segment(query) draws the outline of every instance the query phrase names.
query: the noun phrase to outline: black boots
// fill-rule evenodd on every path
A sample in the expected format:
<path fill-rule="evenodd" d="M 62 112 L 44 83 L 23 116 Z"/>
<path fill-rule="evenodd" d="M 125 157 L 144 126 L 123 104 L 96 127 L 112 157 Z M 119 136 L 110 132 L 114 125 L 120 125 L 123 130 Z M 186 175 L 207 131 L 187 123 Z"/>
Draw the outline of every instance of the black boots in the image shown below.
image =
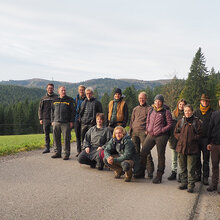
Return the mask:
<path fill-rule="evenodd" d="M 203 177 L 203 181 L 202 181 L 204 185 L 209 185 L 208 178 L 209 177 Z"/>
<path fill-rule="evenodd" d="M 152 182 L 155 184 L 157 184 L 161 183 L 162 179 L 162 173 L 157 172 L 157 174 L 155 178 L 154 178 Z"/>
<path fill-rule="evenodd" d="M 50 157 L 52 158 L 61 158 L 61 154 L 55 153 L 55 154 Z"/>
<path fill-rule="evenodd" d="M 173 171 L 172 170 L 170 177 L 169 175 L 168 180 L 176 180 L 176 177 L 177 173 Z"/>
<path fill-rule="evenodd" d="M 210 185 L 207 189 L 207 191 L 212 192 L 213 191 L 217 191 L 217 186 L 215 185 Z"/>

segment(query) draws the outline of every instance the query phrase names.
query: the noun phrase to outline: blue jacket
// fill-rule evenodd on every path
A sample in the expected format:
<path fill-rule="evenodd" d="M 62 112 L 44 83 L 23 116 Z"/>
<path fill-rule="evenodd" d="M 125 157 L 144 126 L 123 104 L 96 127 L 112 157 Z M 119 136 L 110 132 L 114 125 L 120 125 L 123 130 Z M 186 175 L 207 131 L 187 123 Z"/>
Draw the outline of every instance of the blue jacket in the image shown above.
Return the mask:
<path fill-rule="evenodd" d="M 76 105 L 76 111 L 75 120 L 76 122 L 79 118 L 80 107 L 82 103 L 86 97 L 82 98 L 80 98 L 79 93 L 76 98 L 75 97 L 74 101 Z"/>

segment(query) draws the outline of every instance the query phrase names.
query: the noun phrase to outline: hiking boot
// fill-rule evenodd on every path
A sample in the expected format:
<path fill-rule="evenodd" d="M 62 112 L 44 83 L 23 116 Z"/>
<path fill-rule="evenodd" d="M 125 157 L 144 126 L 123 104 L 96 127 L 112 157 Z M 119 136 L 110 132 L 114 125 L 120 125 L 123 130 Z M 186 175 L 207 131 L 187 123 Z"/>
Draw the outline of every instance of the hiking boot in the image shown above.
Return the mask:
<path fill-rule="evenodd" d="M 182 184 L 184 185 L 180 185 L 178 188 L 181 190 L 183 190 L 187 189 L 187 185 L 186 184 Z"/>
<path fill-rule="evenodd" d="M 152 182 L 155 184 L 158 184 L 162 182 L 162 174 L 161 173 L 157 173 L 157 175 L 153 180 Z"/>
<path fill-rule="evenodd" d="M 173 171 L 172 170 L 170 177 L 169 175 L 168 180 L 176 180 L 176 177 L 177 173 Z"/>
<path fill-rule="evenodd" d="M 114 171 L 115 176 L 114 177 L 115 179 L 119 179 L 121 176 L 125 174 L 125 172 L 121 170 L 120 172 L 116 171 Z"/>
<path fill-rule="evenodd" d="M 201 176 L 199 175 L 197 175 L 195 180 L 196 182 L 200 182 L 201 180 Z"/>
<path fill-rule="evenodd" d="M 103 170 L 104 164 L 103 160 L 101 158 L 97 158 L 97 160 L 95 161 L 97 161 L 96 165 L 98 170 Z"/>
<path fill-rule="evenodd" d="M 61 158 L 61 154 L 55 153 L 55 154 L 50 157 L 52 158 Z"/>
<path fill-rule="evenodd" d="M 125 172 L 125 182 L 130 182 L 132 177 L 132 168 L 129 169 L 129 170 Z"/>
<path fill-rule="evenodd" d="M 213 191 L 217 191 L 217 186 L 215 185 L 210 185 L 207 189 L 207 191 L 212 192 Z"/>
<path fill-rule="evenodd" d="M 189 193 L 193 193 L 194 192 L 194 188 L 190 188 L 186 191 Z"/>
<path fill-rule="evenodd" d="M 96 161 L 92 161 L 90 165 L 90 168 L 96 168 Z"/>
<path fill-rule="evenodd" d="M 203 177 L 203 184 L 205 185 L 209 185 L 208 178 L 209 177 Z"/>
<path fill-rule="evenodd" d="M 132 176 L 137 179 L 145 178 L 145 170 L 140 169 L 137 173 Z"/>
<path fill-rule="evenodd" d="M 65 155 L 63 159 L 64 160 L 69 160 L 69 156 L 67 155 Z"/>

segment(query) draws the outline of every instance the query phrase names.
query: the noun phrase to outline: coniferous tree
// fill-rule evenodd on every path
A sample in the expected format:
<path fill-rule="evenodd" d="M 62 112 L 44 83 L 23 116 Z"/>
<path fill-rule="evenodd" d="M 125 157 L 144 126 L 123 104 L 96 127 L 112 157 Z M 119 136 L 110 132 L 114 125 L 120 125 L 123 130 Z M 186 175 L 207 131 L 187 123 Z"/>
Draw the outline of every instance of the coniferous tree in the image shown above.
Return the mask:
<path fill-rule="evenodd" d="M 104 93 L 104 94 L 101 99 L 101 103 L 103 108 L 103 111 L 105 115 L 107 114 L 107 110 L 110 99 L 110 95 L 109 97 L 108 93 Z"/>
<path fill-rule="evenodd" d="M 190 73 L 189 71 L 188 77 L 186 81 L 185 86 L 182 92 L 181 97 L 184 98 L 188 101 L 188 103 L 192 104 L 195 109 L 199 104 L 199 101 L 202 93 L 207 93 L 207 83 L 208 77 L 207 73 L 208 73 L 207 69 L 205 65 L 205 58 L 201 50 L 201 48 L 199 48 L 195 55 L 194 60 L 193 58 L 192 64 L 190 68 Z"/>

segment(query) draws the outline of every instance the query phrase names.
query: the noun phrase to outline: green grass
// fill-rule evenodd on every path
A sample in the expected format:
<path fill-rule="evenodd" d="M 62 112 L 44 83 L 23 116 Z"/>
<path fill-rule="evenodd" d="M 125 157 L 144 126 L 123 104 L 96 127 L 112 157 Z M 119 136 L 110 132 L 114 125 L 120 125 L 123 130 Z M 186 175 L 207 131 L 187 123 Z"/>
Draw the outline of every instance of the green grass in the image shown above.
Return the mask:
<path fill-rule="evenodd" d="M 14 135 L 0 136 L 0 156 L 3 156 L 13 154 L 20 152 L 33 150 L 35 149 L 44 148 L 44 134 L 31 134 L 29 135 Z M 72 131 L 71 136 L 71 141 L 75 141 L 76 139 L 75 134 L 76 133 Z M 50 135 L 51 139 L 51 143 L 53 142 L 52 134 Z"/>

